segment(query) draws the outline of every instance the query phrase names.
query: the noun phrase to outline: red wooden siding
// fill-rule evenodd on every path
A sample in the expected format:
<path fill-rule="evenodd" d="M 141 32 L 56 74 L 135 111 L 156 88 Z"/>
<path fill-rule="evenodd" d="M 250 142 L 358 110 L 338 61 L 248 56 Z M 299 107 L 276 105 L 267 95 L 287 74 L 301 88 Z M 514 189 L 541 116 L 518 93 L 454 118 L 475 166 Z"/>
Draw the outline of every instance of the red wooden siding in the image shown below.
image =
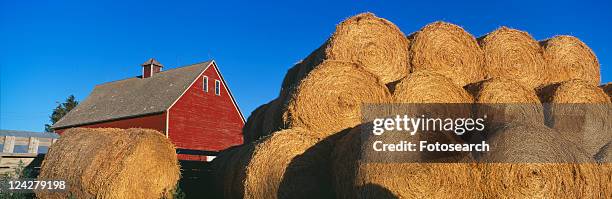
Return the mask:
<path fill-rule="evenodd" d="M 144 128 L 153 129 L 165 133 L 166 113 L 161 113 L 159 114 L 139 117 L 112 121 L 93 124 L 80 126 L 78 127 L 85 128 L 120 128 L 124 129 L 133 128 Z M 61 135 L 65 129 L 58 129 L 54 131 Z"/>
<path fill-rule="evenodd" d="M 228 92 L 218 74 L 216 66 L 211 65 L 195 82 L 175 104 L 169 109 L 169 120 L 168 135 L 177 148 L 182 148 L 196 150 L 219 151 L 234 145 L 242 144 L 242 128 L 244 124 L 242 117 L 235 106 Z M 221 91 L 220 96 L 215 95 L 214 90 L 215 80 L 221 80 Z M 203 90 L 203 76 L 208 76 L 208 93 Z"/>
<path fill-rule="evenodd" d="M 144 66 L 143 69 L 143 78 L 147 78 L 151 76 L 151 72 L 152 68 L 149 66 Z"/>

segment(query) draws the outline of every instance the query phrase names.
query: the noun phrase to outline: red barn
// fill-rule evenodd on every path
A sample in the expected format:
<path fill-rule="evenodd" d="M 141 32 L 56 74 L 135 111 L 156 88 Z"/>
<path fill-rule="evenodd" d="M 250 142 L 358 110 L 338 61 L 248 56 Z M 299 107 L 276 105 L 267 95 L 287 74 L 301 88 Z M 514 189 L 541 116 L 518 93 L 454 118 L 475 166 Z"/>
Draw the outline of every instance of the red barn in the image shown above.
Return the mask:
<path fill-rule="evenodd" d="M 52 127 L 58 135 L 68 128 L 79 127 L 93 128 L 102 127 L 127 128 L 146 128 L 158 130 L 166 135 L 176 146 L 179 159 L 186 160 L 208 160 L 219 151 L 232 146 L 242 144 L 242 128 L 245 122 L 244 117 L 240 110 L 216 64 L 213 60 L 168 70 L 162 71 L 163 66 L 153 58 L 142 64 L 142 76 L 97 85 L 89 96 L 60 120 Z"/>

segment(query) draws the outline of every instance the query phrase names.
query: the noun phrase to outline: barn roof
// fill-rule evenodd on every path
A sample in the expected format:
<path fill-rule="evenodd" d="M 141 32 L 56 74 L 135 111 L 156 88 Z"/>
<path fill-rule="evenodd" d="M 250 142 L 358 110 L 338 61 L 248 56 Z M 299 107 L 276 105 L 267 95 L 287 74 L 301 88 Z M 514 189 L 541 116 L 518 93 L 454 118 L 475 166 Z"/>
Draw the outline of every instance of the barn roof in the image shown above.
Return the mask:
<path fill-rule="evenodd" d="M 213 61 L 210 60 L 205 62 L 195 64 L 159 72 L 148 78 L 135 77 L 103 84 L 97 85 L 89 96 L 75 108 L 53 125 L 52 129 L 65 128 L 100 122 L 141 116 L 161 113 L 168 109 L 182 94 L 192 83 Z"/>

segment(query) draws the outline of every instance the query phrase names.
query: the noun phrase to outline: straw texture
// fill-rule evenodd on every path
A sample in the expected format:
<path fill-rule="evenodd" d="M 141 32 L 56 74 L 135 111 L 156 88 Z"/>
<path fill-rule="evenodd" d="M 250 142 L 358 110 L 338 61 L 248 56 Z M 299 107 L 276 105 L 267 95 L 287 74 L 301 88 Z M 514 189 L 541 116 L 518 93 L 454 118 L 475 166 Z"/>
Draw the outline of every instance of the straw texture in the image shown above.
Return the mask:
<path fill-rule="evenodd" d="M 539 95 L 542 102 L 551 104 L 547 108 L 545 121 L 547 125 L 559 131 L 565 137 L 573 141 L 578 145 L 583 147 L 591 156 L 595 155 L 606 143 L 612 140 L 612 127 L 610 123 L 611 116 L 610 109 L 612 107 L 609 99 L 602 89 L 587 82 L 580 80 L 570 80 L 563 82 L 553 84 L 540 88 Z"/>
<path fill-rule="evenodd" d="M 328 40 L 321 46 L 313 52 L 298 65 L 299 71 L 293 84 L 287 83 L 283 83 L 288 87 L 296 84 L 321 63 L 325 60 L 334 60 L 354 62 L 367 71 L 373 74 L 384 83 L 389 83 L 400 79 L 408 73 L 409 67 L 408 51 L 409 45 L 409 41 L 399 28 L 392 23 L 371 13 L 361 13 L 345 20 L 336 26 L 336 30 Z"/>
<path fill-rule="evenodd" d="M 492 150 L 484 154 L 479 161 L 486 162 L 479 164 L 482 177 L 481 190 L 486 198 L 523 198 L 527 197 L 540 198 L 594 198 L 599 196 L 601 179 L 600 166 L 590 162 L 586 154 L 580 152 L 579 148 L 559 137 L 557 133 L 543 125 L 531 124 L 512 123 L 500 129 L 488 140 Z"/>
<path fill-rule="evenodd" d="M 68 129 L 57 142 L 53 144 L 42 165 L 39 179 L 61 179 L 66 181 L 69 191 L 65 192 L 37 192 L 37 198 L 67 198 L 71 195 L 77 198 L 170 198 L 180 175 L 178 162 L 173 144 L 158 131 L 142 129 L 130 129 L 126 130 L 109 128 L 103 129 L 82 128 Z"/>
<path fill-rule="evenodd" d="M 254 143 L 242 146 L 227 152 L 222 159 L 214 161 L 219 166 L 216 171 L 220 173 L 217 182 L 224 185 L 223 198 L 328 198 L 333 196 L 329 172 L 328 163 L 332 148 L 332 143 L 324 140 L 320 140 L 309 136 L 311 133 L 304 129 L 295 128 L 276 132 Z"/>
<path fill-rule="evenodd" d="M 600 68 L 598 60 L 594 53 L 588 46 L 576 37 L 564 35 L 560 35 L 540 42 L 543 48 L 544 52 L 543 56 L 549 68 L 546 72 L 549 72 L 548 77 L 548 83 L 560 82 L 575 79 L 580 79 L 595 85 L 599 85 L 600 81 Z"/>
<path fill-rule="evenodd" d="M 477 188 L 479 177 L 476 165 L 472 163 L 423 163 L 427 160 L 420 163 L 394 162 L 390 163 L 378 162 L 368 162 L 361 159 L 362 140 L 360 136 L 361 128 L 354 128 L 338 142 L 332 154 L 332 168 L 337 198 L 481 198 Z"/>
<path fill-rule="evenodd" d="M 377 78 L 354 63 L 338 61 L 325 61 L 315 68 L 299 85 L 292 94 L 288 102 L 287 109 L 283 114 L 283 125 L 289 128 L 296 127 L 303 127 L 309 129 L 318 135 L 312 135 L 319 138 L 324 138 L 335 133 L 347 128 L 353 127 L 361 123 L 361 107 L 362 103 L 385 103 L 389 102 L 390 95 L 386 87 Z"/>
<path fill-rule="evenodd" d="M 492 78 L 468 85 L 466 88 L 473 96 L 477 104 L 476 109 L 476 117 L 482 117 L 487 116 L 486 122 L 485 126 L 489 129 L 494 129 L 507 123 L 513 121 L 518 121 L 531 123 L 532 122 L 544 124 L 544 111 L 535 90 L 526 88 L 515 81 L 509 79 L 499 78 Z"/>
<path fill-rule="evenodd" d="M 483 53 L 476 40 L 473 36 L 457 25 L 445 22 L 439 21 L 427 25 L 412 35 L 410 45 L 410 53 L 412 72 L 424 70 L 430 70 L 441 74 L 452 79 L 455 84 L 462 86 L 482 80 L 484 77 L 483 60 L 484 61 Z"/>
<path fill-rule="evenodd" d="M 538 42 L 531 37 L 528 33 L 506 27 L 502 27 L 478 39 L 480 45 L 484 52 L 484 66 L 486 77 L 503 77 L 516 80 L 528 88 L 536 88 L 542 84 L 546 83 L 546 79 L 541 77 L 541 73 L 548 70 L 545 62 L 543 58 L 543 52 Z"/>

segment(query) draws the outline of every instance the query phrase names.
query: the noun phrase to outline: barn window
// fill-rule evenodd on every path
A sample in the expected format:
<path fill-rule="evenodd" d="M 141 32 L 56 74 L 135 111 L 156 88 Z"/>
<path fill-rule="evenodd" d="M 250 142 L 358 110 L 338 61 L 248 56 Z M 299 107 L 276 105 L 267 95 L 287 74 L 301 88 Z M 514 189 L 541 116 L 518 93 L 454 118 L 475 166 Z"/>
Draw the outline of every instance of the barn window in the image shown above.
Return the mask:
<path fill-rule="evenodd" d="M 203 76 L 203 88 L 204 92 L 208 92 L 208 78 L 207 76 Z"/>
<path fill-rule="evenodd" d="M 216 95 L 220 95 L 220 82 L 219 80 L 215 80 L 215 93 Z"/>

